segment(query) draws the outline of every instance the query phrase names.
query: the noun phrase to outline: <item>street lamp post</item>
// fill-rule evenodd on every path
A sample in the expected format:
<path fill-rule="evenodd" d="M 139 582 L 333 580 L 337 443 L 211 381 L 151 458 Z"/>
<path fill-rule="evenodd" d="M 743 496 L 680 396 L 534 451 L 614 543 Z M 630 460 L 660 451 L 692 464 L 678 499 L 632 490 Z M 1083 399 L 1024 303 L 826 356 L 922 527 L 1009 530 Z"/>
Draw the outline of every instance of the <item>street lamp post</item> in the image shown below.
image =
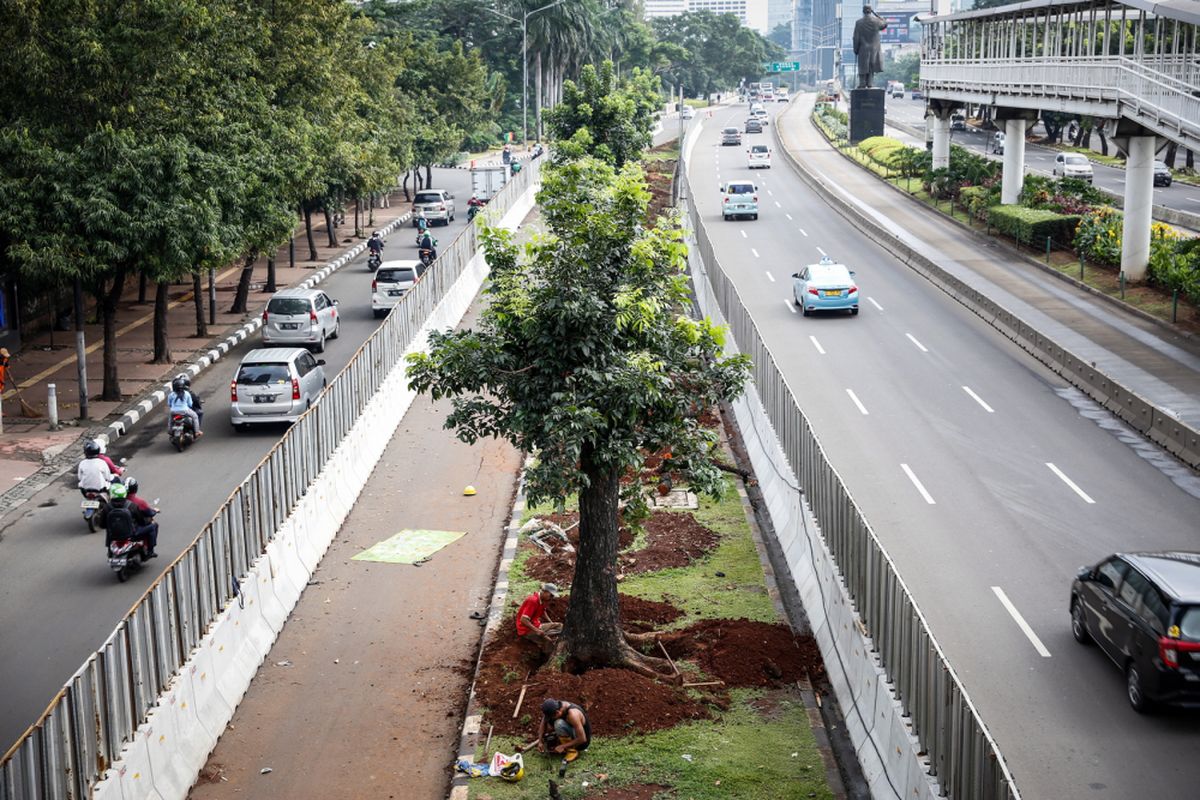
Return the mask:
<path fill-rule="evenodd" d="M 507 14 L 488 8 L 484 10 L 515 22 L 520 22 L 522 26 L 522 51 L 523 73 L 522 113 L 522 146 L 524 147 L 527 141 L 528 82 L 527 35 L 527 23 L 529 18 L 537 13 L 562 4 L 565 0 L 554 0 L 556 1 L 525 13 L 520 20 Z"/>

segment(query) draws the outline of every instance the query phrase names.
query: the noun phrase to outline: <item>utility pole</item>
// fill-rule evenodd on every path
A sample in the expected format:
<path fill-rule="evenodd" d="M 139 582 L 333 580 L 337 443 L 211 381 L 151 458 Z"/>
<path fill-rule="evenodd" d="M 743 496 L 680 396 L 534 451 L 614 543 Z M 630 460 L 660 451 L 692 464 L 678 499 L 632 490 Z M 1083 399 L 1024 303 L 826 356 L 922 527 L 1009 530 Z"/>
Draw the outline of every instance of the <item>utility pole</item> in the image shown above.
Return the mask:
<path fill-rule="evenodd" d="M 79 410 L 79 419 L 86 420 L 89 416 L 89 396 L 86 359 L 82 281 L 77 276 L 74 282 L 73 295 L 78 388 Z"/>
<path fill-rule="evenodd" d="M 509 15 L 486 7 L 484 10 L 514 22 L 520 22 L 522 27 L 522 53 L 523 75 L 522 108 L 522 147 L 525 147 L 528 139 L 527 134 L 528 99 L 528 69 L 527 46 L 527 25 L 529 17 L 564 3 L 567 0 L 554 0 L 556 1 L 525 13 L 521 20 Z"/>

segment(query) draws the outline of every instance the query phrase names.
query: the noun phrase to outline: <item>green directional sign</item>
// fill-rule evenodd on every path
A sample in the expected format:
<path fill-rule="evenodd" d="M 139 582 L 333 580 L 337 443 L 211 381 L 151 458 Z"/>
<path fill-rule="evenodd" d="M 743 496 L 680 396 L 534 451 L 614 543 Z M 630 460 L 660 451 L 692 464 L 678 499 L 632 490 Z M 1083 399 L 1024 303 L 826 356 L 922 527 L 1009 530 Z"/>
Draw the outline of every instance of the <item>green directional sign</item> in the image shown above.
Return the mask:
<path fill-rule="evenodd" d="M 800 71 L 801 67 L 800 62 L 770 62 L 764 63 L 764 71 L 772 73 L 791 72 Z"/>

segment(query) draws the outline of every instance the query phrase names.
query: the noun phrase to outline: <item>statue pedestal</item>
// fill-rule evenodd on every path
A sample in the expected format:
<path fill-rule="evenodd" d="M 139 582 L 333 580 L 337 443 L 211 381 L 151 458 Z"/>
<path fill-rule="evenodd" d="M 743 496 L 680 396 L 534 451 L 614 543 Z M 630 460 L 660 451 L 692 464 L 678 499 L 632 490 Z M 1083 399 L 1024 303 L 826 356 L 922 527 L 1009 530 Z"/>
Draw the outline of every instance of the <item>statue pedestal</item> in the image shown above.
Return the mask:
<path fill-rule="evenodd" d="M 884 135 L 885 98 L 886 92 L 884 88 L 857 88 L 850 91 L 849 138 L 850 144 L 856 144 L 869 137 Z"/>

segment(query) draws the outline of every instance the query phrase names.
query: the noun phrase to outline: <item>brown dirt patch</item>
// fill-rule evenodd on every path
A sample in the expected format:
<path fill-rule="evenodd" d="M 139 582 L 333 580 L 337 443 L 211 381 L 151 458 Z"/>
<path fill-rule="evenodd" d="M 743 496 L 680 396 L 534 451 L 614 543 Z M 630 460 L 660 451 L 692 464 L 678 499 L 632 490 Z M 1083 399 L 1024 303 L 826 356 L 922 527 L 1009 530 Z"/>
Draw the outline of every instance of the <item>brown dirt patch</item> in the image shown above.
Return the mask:
<path fill-rule="evenodd" d="M 633 784 L 627 786 L 611 789 L 607 789 L 597 794 L 589 795 L 590 800 L 652 800 L 661 793 L 670 790 L 670 787 L 656 784 Z"/>
<path fill-rule="evenodd" d="M 694 660 L 705 673 L 725 682 L 729 686 L 771 687 L 800 680 L 807 676 L 816 683 L 824 677 L 824 667 L 815 641 L 809 636 L 795 636 L 786 625 L 744 620 L 704 620 L 679 632 L 663 635 L 662 641 L 673 658 Z"/>
<path fill-rule="evenodd" d="M 544 539 L 551 547 L 552 552 L 548 554 L 524 537 L 519 547 L 536 553 L 525 562 L 524 570 L 527 575 L 538 581 L 555 583 L 562 588 L 568 588 L 573 578 L 576 559 L 575 553 L 569 552 L 557 537 Z M 563 528 L 571 545 L 577 549 L 579 545 L 578 512 L 567 512 L 560 514 L 543 515 L 542 518 Z M 619 531 L 618 548 L 623 549 L 628 547 L 634 542 L 635 534 L 626 527 L 621 527 Z"/>
<path fill-rule="evenodd" d="M 679 618 L 684 613 L 669 603 L 654 601 L 619 593 L 619 613 L 622 626 L 629 631 L 642 632 L 661 627 Z M 565 617 L 567 609 L 567 597 L 559 597 L 551 600 L 547 605 L 547 613 L 554 621 L 562 621 Z"/>
<path fill-rule="evenodd" d="M 647 546 L 634 552 L 621 554 L 618 558 L 618 566 L 624 574 L 635 574 L 685 566 L 702 557 L 716 545 L 720 538 L 717 533 L 702 525 L 689 513 L 656 511 L 646 521 Z"/>

